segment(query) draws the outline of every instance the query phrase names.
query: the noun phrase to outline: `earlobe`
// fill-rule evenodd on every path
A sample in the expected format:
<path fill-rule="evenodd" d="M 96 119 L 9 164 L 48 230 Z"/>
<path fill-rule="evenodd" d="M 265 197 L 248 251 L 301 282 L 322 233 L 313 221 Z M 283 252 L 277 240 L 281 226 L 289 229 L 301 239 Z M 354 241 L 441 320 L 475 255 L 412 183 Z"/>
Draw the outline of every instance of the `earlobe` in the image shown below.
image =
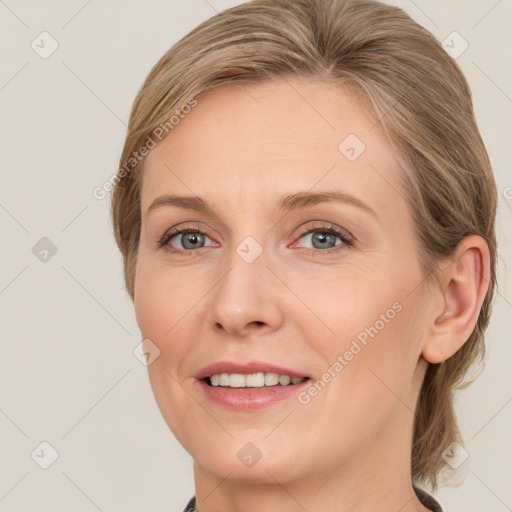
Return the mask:
<path fill-rule="evenodd" d="M 446 360 L 458 351 L 464 344 L 470 336 L 477 322 L 481 307 L 489 286 L 490 266 L 490 258 L 488 244 L 481 236 L 471 235 L 461 241 L 453 256 L 443 270 L 440 282 L 441 288 L 433 299 L 437 304 L 432 308 L 433 314 L 429 324 L 429 332 L 423 348 L 422 355 L 428 362 L 436 364 Z"/>

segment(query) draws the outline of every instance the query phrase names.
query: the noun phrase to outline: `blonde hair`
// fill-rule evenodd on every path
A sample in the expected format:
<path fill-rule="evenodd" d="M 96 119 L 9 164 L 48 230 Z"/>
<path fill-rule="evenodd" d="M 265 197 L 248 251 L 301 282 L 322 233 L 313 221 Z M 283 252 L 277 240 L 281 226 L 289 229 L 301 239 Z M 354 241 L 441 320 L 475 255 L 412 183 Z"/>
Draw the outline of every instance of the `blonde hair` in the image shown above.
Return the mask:
<path fill-rule="evenodd" d="M 416 408 L 412 452 L 412 479 L 437 489 L 439 476 L 445 465 L 441 452 L 455 441 L 463 445 L 453 406 L 454 391 L 466 386 L 470 365 L 484 357 L 484 333 L 489 321 L 496 280 L 496 256 L 495 219 L 497 193 L 490 162 L 475 120 L 469 86 L 458 66 L 435 38 L 400 9 L 371 0 L 254 0 L 222 12 L 201 24 L 167 51 L 151 70 L 134 101 L 119 170 L 112 193 L 112 213 L 115 237 L 123 257 L 126 289 L 133 300 L 135 270 L 141 223 L 140 194 L 144 159 L 134 157 L 174 115 L 182 113 L 187 104 L 204 92 L 226 84 L 256 84 L 273 78 L 291 76 L 343 83 L 357 91 L 360 99 L 372 111 L 377 124 L 386 132 L 403 167 L 404 190 L 415 225 L 422 266 L 427 283 L 438 276 L 439 262 L 453 254 L 460 241 L 469 234 L 476 234 L 485 238 L 489 245 L 491 266 L 490 283 L 475 328 L 467 341 L 457 353 L 442 363 L 429 365 Z"/>

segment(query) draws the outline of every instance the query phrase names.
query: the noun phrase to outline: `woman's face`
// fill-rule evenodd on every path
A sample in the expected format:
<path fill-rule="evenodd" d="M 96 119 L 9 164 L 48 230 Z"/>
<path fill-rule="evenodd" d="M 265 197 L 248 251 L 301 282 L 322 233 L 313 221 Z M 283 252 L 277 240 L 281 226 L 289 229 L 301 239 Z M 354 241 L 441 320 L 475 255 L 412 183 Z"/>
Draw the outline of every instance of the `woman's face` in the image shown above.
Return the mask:
<path fill-rule="evenodd" d="M 401 190 L 398 165 L 378 123 L 363 111 L 349 92 L 337 86 L 306 80 L 278 80 L 256 86 L 226 86 L 199 96 L 197 105 L 146 158 L 142 191 L 142 225 L 135 284 L 135 309 L 143 339 L 149 339 L 161 353 L 148 367 L 152 388 L 165 421 L 202 471 L 239 481 L 280 482 L 365 470 L 364 478 L 382 474 L 382 467 L 409 467 L 413 411 L 427 364 L 421 357 L 428 297 L 416 249 L 413 222 Z M 247 379 L 239 376 L 217 377 L 223 385 L 211 386 L 201 378 L 206 374 L 268 374 Z M 274 374 L 309 378 L 285 387 Z M 270 386 L 243 388 L 238 385 L 260 386 L 266 381 Z M 189 233 L 172 234 L 183 228 Z"/>

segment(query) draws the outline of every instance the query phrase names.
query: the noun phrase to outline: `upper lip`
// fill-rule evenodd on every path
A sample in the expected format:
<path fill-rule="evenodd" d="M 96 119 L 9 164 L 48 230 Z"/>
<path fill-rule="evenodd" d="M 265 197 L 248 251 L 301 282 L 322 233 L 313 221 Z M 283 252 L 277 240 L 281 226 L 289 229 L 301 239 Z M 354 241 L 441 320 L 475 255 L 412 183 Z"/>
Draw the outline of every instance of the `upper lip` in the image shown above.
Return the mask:
<path fill-rule="evenodd" d="M 219 361 L 206 366 L 196 373 L 195 378 L 199 380 L 209 377 L 215 374 L 227 373 L 232 374 L 243 374 L 266 373 L 277 373 L 280 375 L 287 375 L 291 377 L 308 377 L 305 373 L 280 366 L 275 364 L 257 361 L 252 361 L 243 363 L 239 363 L 228 361 Z"/>

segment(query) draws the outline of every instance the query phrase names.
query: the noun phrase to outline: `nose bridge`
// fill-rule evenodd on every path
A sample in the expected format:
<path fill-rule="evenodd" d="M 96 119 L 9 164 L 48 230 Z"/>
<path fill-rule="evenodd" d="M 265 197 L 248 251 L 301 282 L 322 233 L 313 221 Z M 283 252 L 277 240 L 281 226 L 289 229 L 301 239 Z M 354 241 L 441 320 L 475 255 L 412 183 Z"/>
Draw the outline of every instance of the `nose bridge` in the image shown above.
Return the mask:
<path fill-rule="evenodd" d="M 213 326 L 220 327 L 231 334 L 239 335 L 256 326 L 274 329 L 278 327 L 282 321 L 282 313 L 279 303 L 276 299 L 275 286 L 270 279 L 272 275 L 267 266 L 268 259 L 262 244 L 251 236 L 247 236 L 225 256 L 223 270 L 214 288 L 211 299 L 210 321 Z"/>

